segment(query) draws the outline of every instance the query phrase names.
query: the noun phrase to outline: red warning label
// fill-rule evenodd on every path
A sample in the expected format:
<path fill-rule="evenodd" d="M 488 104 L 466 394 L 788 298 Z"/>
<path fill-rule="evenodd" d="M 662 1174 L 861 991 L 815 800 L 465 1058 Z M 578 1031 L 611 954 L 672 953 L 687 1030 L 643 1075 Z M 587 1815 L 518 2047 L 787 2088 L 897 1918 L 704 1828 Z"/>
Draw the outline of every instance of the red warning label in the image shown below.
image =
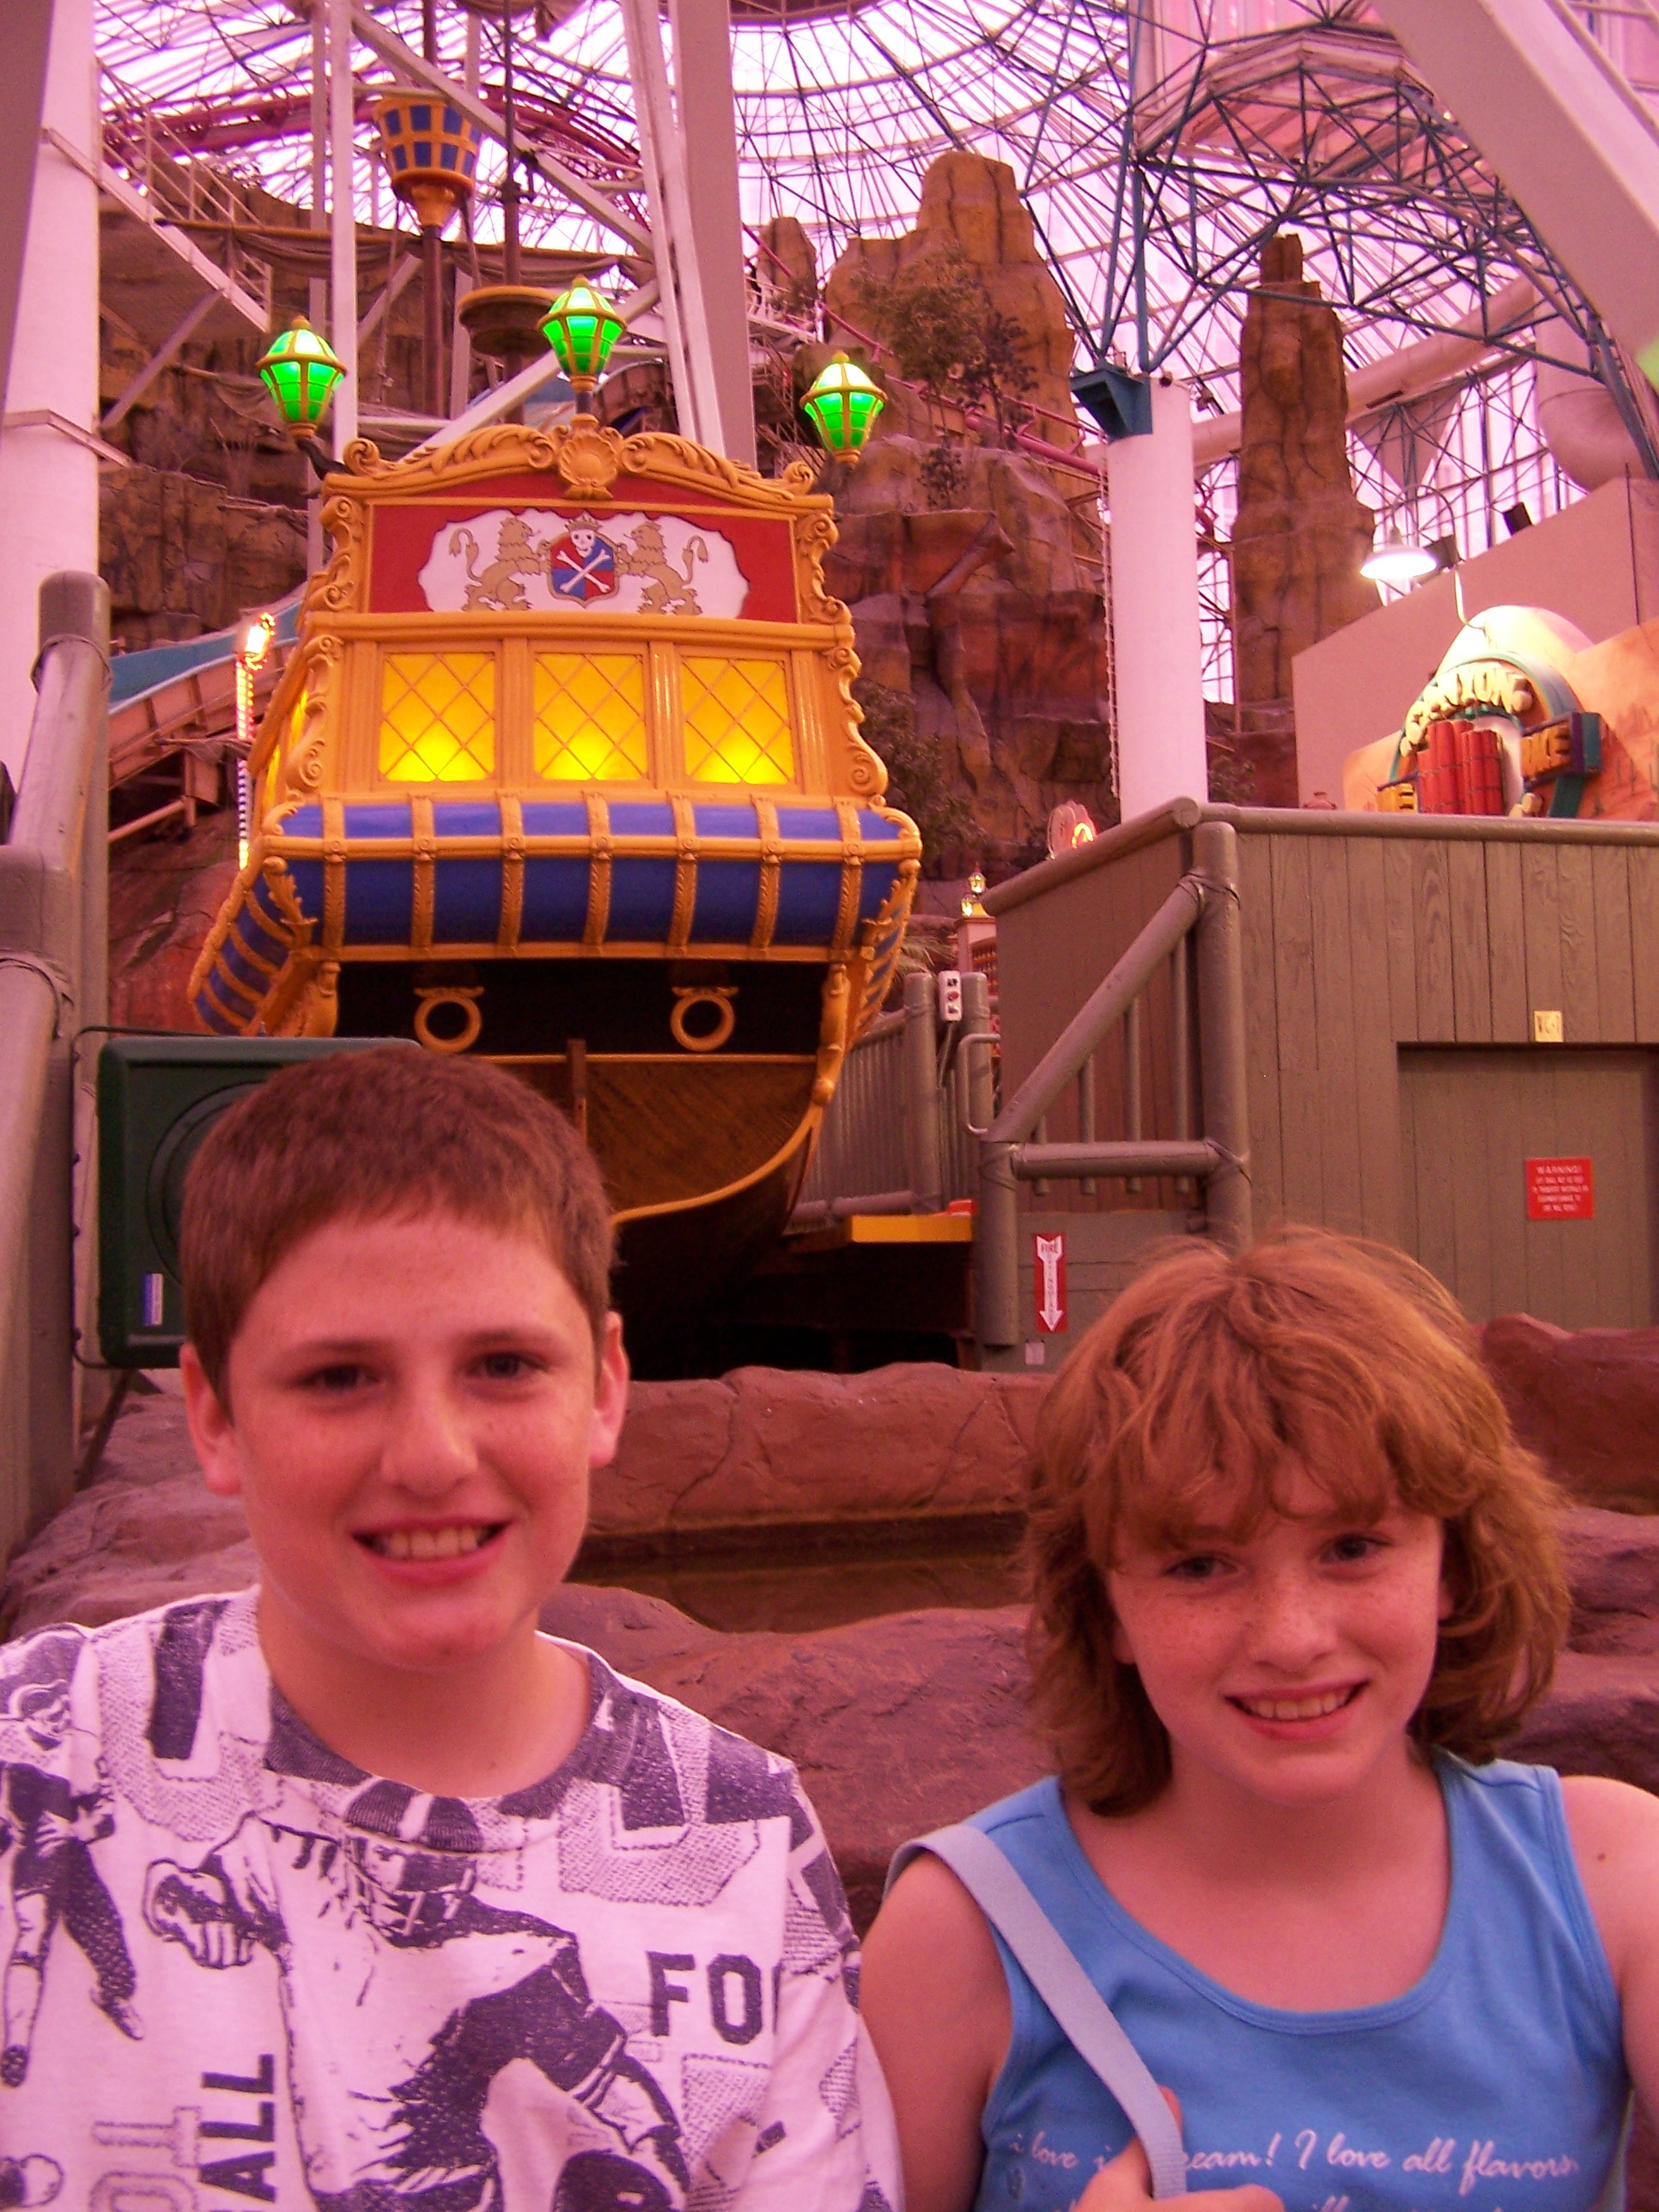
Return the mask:
<path fill-rule="evenodd" d="M 1528 1218 L 1535 1221 L 1594 1218 L 1593 1161 L 1589 1158 L 1528 1158 L 1526 1162 Z"/>

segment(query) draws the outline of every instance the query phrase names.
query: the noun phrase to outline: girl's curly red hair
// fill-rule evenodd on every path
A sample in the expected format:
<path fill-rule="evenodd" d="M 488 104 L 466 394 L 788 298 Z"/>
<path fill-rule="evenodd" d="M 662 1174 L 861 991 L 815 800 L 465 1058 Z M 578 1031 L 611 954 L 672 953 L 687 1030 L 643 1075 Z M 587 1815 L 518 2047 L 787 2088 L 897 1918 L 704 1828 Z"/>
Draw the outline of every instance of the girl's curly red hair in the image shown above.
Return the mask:
<path fill-rule="evenodd" d="M 1442 1623 L 1434 1673 L 1413 1728 L 1418 1743 L 1486 1760 L 1549 1684 L 1570 1609 L 1557 1528 L 1558 1493 L 1537 1462 L 1518 1446 L 1463 1314 L 1435 1279 L 1400 1253 L 1318 1231 L 1287 1228 L 1237 1254 L 1198 1240 L 1159 1255 L 1083 1338 L 1048 1395 L 1038 1425 L 1025 1546 L 1034 1705 L 1068 1787 L 1101 1814 L 1126 1814 L 1152 1801 L 1169 1778 L 1170 1745 L 1133 1668 L 1115 1659 L 1106 1573 L 1121 1535 L 1181 1545 L 1200 1523 L 1251 1530 L 1275 1509 L 1275 1484 L 1291 1461 L 1313 1473 L 1343 1511 L 1374 1518 L 1395 1499 L 1443 1523 L 1449 1613 Z"/>

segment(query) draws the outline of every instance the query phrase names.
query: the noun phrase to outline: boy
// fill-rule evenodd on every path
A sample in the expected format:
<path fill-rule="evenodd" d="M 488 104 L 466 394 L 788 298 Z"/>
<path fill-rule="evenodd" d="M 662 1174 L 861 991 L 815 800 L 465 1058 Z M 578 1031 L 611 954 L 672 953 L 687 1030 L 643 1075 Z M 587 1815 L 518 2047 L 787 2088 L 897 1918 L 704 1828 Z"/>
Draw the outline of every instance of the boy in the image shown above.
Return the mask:
<path fill-rule="evenodd" d="M 484 1064 L 386 1046 L 283 1071 L 221 1118 L 191 1168 L 181 1240 L 190 1338 L 181 1361 L 191 1431 L 210 1490 L 242 1498 L 262 1568 L 258 1590 L 178 1605 L 88 1634 L 56 1630 L 0 1655 L 0 1759 L 45 1776 L 34 1799 L 73 1808 L 53 1859 L 80 1887 L 58 1901 L 74 1942 L 45 1947 L 0 2077 L 0 2148 L 35 2194 L 100 2212 L 221 2212 L 250 2202 L 348 2212 L 882 2212 L 896 2201 L 890 2112 L 855 2014 L 856 1956 L 835 1869 L 789 1766 L 537 1631 L 537 1612 L 575 1556 L 591 1470 L 612 1458 L 625 1409 L 627 1363 L 607 1296 L 611 1231 L 597 1166 L 561 1116 L 520 1081 Z M 59 1683 L 55 1725 L 43 1733 L 9 1684 Z"/>

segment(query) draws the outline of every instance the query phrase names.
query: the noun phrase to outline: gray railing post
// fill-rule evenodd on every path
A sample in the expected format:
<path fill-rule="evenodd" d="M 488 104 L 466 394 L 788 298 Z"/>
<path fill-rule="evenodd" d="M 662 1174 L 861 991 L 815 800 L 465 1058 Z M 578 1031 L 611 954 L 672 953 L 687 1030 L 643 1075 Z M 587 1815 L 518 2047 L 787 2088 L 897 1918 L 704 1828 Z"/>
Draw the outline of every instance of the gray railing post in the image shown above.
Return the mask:
<path fill-rule="evenodd" d="M 989 981 L 984 973 L 972 969 L 962 972 L 963 1051 L 967 1058 L 967 1119 L 971 1130 L 988 1129 L 995 1111 Z"/>
<path fill-rule="evenodd" d="M 905 1097 L 909 1181 L 915 1212 L 937 1212 L 943 1205 L 936 1025 L 937 986 L 933 974 L 922 969 L 907 975 L 904 986 Z"/>
<path fill-rule="evenodd" d="M 1209 1224 L 1216 1235 L 1236 1247 L 1248 1242 L 1253 1231 L 1241 927 L 1237 891 L 1237 841 L 1231 822 L 1205 821 L 1194 831 L 1194 858 L 1206 886 L 1204 908 L 1197 927 L 1198 1008 L 1203 1126 L 1206 1137 L 1221 1159 L 1206 1183 L 1205 1198 Z"/>
<path fill-rule="evenodd" d="M 1019 1225 L 1018 1188 L 1012 1164 L 1012 1144 L 984 1142 L 981 1150 L 978 1211 L 975 1242 L 975 1327 L 980 1346 L 992 1353 L 1006 1352 L 1020 1342 L 1018 1239 Z"/>
<path fill-rule="evenodd" d="M 0 1547 L 9 1548 L 69 1494 L 74 1471 L 78 1394 L 75 1383 L 74 1150 L 76 1115 L 71 1068 L 76 1030 L 104 1018 L 106 986 L 106 709 L 108 679 L 108 591 L 97 577 L 69 571 L 48 578 L 40 588 L 40 650 L 35 670 L 37 702 L 9 841 L 0 851 L 0 1340 L 7 1362 L 0 1381 Z"/>

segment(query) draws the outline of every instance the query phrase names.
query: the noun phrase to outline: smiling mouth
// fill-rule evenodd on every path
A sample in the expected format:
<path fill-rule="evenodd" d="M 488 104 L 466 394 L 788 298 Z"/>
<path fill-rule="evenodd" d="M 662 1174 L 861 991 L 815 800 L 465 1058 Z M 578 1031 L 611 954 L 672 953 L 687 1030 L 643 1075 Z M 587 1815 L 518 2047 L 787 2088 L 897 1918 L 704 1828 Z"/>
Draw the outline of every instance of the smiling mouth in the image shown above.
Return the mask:
<path fill-rule="evenodd" d="M 1344 1708 L 1356 1698 L 1364 1685 L 1357 1685 L 1300 1698 L 1257 1696 L 1233 1698 L 1229 1701 L 1253 1717 L 1277 1723 L 1310 1721 L 1325 1717 Z"/>
<path fill-rule="evenodd" d="M 378 1556 L 398 1561 L 441 1560 L 471 1553 L 501 1532 L 506 1523 L 482 1523 L 430 1528 L 404 1528 L 362 1534 L 357 1540 Z"/>

